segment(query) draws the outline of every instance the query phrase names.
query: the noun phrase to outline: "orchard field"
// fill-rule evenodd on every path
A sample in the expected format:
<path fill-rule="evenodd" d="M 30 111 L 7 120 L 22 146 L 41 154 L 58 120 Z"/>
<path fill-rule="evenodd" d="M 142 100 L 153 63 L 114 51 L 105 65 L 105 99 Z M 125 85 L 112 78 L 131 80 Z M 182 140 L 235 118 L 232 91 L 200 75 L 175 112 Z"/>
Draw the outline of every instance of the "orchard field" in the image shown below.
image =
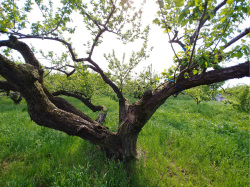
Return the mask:
<path fill-rule="evenodd" d="M 195 101 L 185 95 L 181 95 L 176 98 L 172 97 L 160 107 L 140 133 L 137 145 L 138 149 L 137 160 L 129 163 L 116 162 L 107 158 L 104 153 L 100 151 L 98 147 L 77 137 L 72 137 L 61 132 L 37 125 L 30 120 L 25 101 L 21 101 L 20 105 L 14 105 L 12 101 L 5 97 L 0 97 L 0 186 L 144 186 L 249 186 L 249 113 L 235 109 L 230 104 L 214 101 L 202 102 L 197 105 Z M 93 103 L 102 103 L 109 109 L 105 124 L 111 131 L 116 131 L 118 127 L 118 103 L 109 97 L 96 95 L 92 99 Z M 64 97 L 91 117 L 96 118 L 98 114 L 93 113 L 78 100 Z"/>
<path fill-rule="evenodd" d="M 225 81 L 238 78 L 239 83 L 249 82 L 250 49 L 249 45 L 250 29 L 249 24 L 250 10 L 249 1 L 241 0 L 186 0 L 168 0 L 146 1 L 123 0 L 59 1 L 1 0 L 0 7 L 0 186 L 35 186 L 39 187 L 64 186 L 94 187 L 105 186 L 113 187 L 134 186 L 151 187 L 160 186 L 213 186 L 226 187 L 249 186 L 249 118 L 250 104 L 249 85 L 240 85 L 234 88 L 226 89 L 221 88 Z M 225 101 L 221 102 L 215 101 L 219 94 L 223 94 Z"/>

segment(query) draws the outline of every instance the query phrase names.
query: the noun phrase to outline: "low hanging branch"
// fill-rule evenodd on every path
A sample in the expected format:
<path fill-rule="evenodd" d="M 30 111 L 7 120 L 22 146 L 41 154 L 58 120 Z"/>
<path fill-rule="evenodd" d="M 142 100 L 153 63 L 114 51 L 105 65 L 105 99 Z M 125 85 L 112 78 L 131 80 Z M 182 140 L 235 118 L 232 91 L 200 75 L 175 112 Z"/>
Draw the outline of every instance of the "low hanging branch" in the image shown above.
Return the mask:
<path fill-rule="evenodd" d="M 215 70 L 210 71 L 197 75 L 195 75 L 189 78 L 180 80 L 177 82 L 180 88 L 183 90 L 191 88 L 202 85 L 206 85 L 218 82 L 221 82 L 229 79 L 236 78 L 249 77 L 249 69 L 250 61 L 246 61 L 245 63 L 242 63 L 238 65 L 226 68 Z M 156 110 L 168 97 L 181 91 L 173 82 L 167 82 L 159 89 L 158 87 L 149 97 L 147 93 L 147 99 L 143 98 L 139 101 L 144 101 L 145 105 L 144 108 L 148 110 L 150 108 L 154 110 Z"/>
<path fill-rule="evenodd" d="M 66 65 L 61 67 L 54 66 L 56 67 L 44 67 L 44 69 L 46 69 L 50 70 L 50 72 L 53 70 L 61 72 L 65 74 L 66 74 L 67 77 L 69 77 L 75 73 L 76 71 L 75 66 L 71 65 Z M 62 70 L 67 67 L 68 67 L 73 68 L 73 70 L 69 72 L 65 71 L 67 70 Z"/>
<path fill-rule="evenodd" d="M 71 92 L 64 90 L 58 90 L 60 91 L 53 92 L 52 95 L 54 96 L 63 95 L 76 98 L 81 101 L 89 108 L 94 112 L 103 110 L 105 107 L 102 105 L 98 105 L 96 106 L 91 103 L 89 98 L 86 98 L 81 95 L 85 95 L 78 92 Z"/>
<path fill-rule="evenodd" d="M 90 109 L 94 112 L 99 111 L 101 111 L 96 121 L 100 123 L 104 123 L 105 121 L 106 116 L 107 114 L 107 110 L 105 106 L 103 105 L 94 105 L 91 103 L 89 98 L 87 98 L 83 97 L 84 94 L 77 92 L 71 92 L 64 90 L 58 90 L 60 91 L 53 92 L 52 95 L 54 96 L 63 95 L 76 98 L 77 99 L 81 101 Z"/>

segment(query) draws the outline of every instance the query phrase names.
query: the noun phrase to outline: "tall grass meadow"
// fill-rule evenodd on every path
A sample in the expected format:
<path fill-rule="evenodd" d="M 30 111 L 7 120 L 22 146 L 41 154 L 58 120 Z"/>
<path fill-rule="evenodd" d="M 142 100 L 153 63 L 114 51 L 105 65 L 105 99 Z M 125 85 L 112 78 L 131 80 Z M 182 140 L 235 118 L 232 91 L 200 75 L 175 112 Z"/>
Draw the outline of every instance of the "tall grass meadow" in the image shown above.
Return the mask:
<path fill-rule="evenodd" d="M 14 105 L 10 99 L 1 98 L 0 103 L 0 186 L 99 186 L 171 186 L 249 186 L 249 113 L 235 109 L 216 101 L 203 102 L 198 105 L 191 99 L 186 96 L 179 96 L 175 98 L 169 98 L 157 111 L 143 129 L 139 136 L 137 145 L 138 149 L 138 159 L 129 163 L 118 162 L 107 159 L 104 153 L 100 151 L 99 147 L 77 137 L 72 137 L 58 131 L 36 125 L 29 117 L 26 104 L 23 100 L 20 105 Z M 118 103 L 107 97 L 96 96 L 93 102 L 104 104 L 108 109 L 108 115 L 105 123 L 111 130 L 116 131 L 118 126 Z M 70 98 L 66 99 L 95 119 L 99 113 L 92 113 L 80 101 Z"/>

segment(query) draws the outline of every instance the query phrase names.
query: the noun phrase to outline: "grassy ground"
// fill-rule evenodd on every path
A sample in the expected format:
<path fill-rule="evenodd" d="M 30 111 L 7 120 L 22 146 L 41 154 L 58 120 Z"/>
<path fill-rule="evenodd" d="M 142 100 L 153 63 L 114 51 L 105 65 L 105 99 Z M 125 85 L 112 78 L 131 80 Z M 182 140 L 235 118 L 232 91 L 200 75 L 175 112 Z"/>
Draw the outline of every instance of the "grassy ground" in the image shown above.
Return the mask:
<path fill-rule="evenodd" d="M 71 137 L 63 133 L 40 126 L 31 121 L 27 113 L 27 108 L 24 102 L 16 106 L 9 100 L 5 98 L 0 99 L 0 186 L 120 186 L 219 186 L 249 186 L 249 114 L 241 112 L 215 101 L 206 102 L 196 105 L 194 101 L 184 96 L 175 99 L 171 98 L 157 111 L 142 131 L 138 140 L 138 160 L 130 164 L 129 166 L 106 159 L 104 154 L 95 146 L 77 137 Z M 108 108 L 108 113 L 106 124 L 111 130 L 116 130 L 118 117 L 117 108 L 117 103 L 106 97 L 104 98 L 96 98 L 96 103 L 103 104 Z M 99 114 L 91 114 L 78 100 L 70 99 L 72 103 L 94 118 Z"/>

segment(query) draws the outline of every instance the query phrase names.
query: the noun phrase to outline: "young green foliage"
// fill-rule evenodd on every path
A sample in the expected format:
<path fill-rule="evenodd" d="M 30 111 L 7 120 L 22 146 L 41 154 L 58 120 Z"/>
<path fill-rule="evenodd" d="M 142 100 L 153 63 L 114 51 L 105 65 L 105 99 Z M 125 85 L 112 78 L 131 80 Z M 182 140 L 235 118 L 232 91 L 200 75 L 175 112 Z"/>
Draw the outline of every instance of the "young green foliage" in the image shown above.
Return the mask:
<path fill-rule="evenodd" d="M 134 69 L 138 64 L 149 57 L 149 52 L 153 50 L 152 46 L 148 51 L 148 41 L 149 27 L 146 27 L 143 33 L 142 39 L 143 41 L 143 45 L 140 51 L 136 52 L 134 50 L 128 60 L 126 60 L 126 53 L 123 53 L 122 59 L 121 61 L 116 57 L 115 52 L 113 49 L 112 54 L 107 54 L 109 55 L 104 54 L 105 59 L 109 62 L 108 69 L 109 75 L 110 73 L 111 78 L 118 86 L 118 87 L 122 93 L 125 84 L 132 78 L 131 74 Z"/>
<path fill-rule="evenodd" d="M 228 1 L 226 0 L 218 2 L 216 0 L 208 1 L 196 0 L 180 1 L 158 0 L 159 8 L 157 15 L 159 16 L 152 22 L 162 27 L 164 33 L 168 34 L 170 44 L 179 44 L 182 47 L 183 51 L 176 52 L 172 45 L 172 49 L 174 50 L 175 54 L 174 60 L 176 64 L 175 76 L 179 76 L 180 80 L 184 75 L 185 79 L 191 75 L 201 74 L 211 67 L 215 69 L 219 68 L 221 62 L 231 61 L 234 57 L 249 60 L 249 47 L 246 43 L 247 39 L 237 43 L 234 47 L 226 50 L 231 44 L 235 42 L 236 36 L 242 37 L 249 33 L 250 28 L 239 27 L 240 25 L 248 19 L 250 10 L 249 1 L 239 0 L 232 0 Z M 185 76 L 184 73 L 188 73 Z"/>

